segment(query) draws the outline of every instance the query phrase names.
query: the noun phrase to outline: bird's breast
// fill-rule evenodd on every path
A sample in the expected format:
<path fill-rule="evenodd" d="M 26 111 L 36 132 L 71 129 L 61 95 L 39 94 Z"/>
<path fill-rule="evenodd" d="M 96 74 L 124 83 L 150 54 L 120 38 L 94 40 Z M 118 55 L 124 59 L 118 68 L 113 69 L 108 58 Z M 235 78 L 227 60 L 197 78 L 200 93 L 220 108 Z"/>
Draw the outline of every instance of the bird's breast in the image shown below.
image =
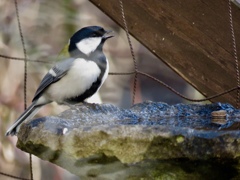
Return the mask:
<path fill-rule="evenodd" d="M 91 87 L 94 82 L 96 82 L 101 73 L 101 71 L 97 64 L 93 61 L 86 60 L 81 58 L 79 58 L 74 61 L 72 67 L 68 70 L 67 74 L 58 81 L 50 86 L 47 91 L 48 97 L 54 101 L 61 102 L 62 102 L 66 99 L 73 98 L 81 95 L 85 93 Z"/>

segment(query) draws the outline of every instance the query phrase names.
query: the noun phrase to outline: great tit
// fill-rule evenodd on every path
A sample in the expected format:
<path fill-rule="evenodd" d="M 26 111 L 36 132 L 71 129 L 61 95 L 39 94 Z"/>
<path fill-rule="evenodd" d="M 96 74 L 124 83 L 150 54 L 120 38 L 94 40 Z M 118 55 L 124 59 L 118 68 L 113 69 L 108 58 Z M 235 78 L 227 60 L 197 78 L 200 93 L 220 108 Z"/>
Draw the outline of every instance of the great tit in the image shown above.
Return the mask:
<path fill-rule="evenodd" d="M 114 36 L 109 33 L 112 31 L 105 31 L 102 27 L 96 26 L 88 26 L 90 27 L 85 27 L 76 32 L 69 40 L 68 52 L 70 56 L 69 58 L 61 62 L 56 63 L 48 72 L 44 77 L 41 82 L 33 98 L 32 103 L 6 132 L 6 136 L 11 135 L 16 135 L 19 129 L 19 127 L 23 122 L 32 118 L 38 111 L 41 107 L 45 105 L 54 101 L 60 104 L 74 104 L 82 102 L 86 99 L 90 97 L 97 92 L 103 83 L 106 79 L 108 75 L 109 69 L 108 61 L 103 52 L 103 46 L 106 40 Z"/>

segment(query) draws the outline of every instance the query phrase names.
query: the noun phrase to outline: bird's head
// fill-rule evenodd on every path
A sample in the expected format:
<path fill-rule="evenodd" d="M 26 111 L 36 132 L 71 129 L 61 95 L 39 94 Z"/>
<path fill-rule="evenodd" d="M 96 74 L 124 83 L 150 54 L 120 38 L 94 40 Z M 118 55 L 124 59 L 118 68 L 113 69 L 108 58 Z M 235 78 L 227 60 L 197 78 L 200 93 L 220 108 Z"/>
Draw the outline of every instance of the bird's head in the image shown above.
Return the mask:
<path fill-rule="evenodd" d="M 87 56 L 88 56 L 93 52 L 96 50 L 102 50 L 102 47 L 105 41 L 110 38 L 114 36 L 110 34 L 113 31 L 107 31 L 102 28 L 103 27 L 95 26 L 89 26 L 83 28 L 78 31 L 70 38 L 68 50 L 71 56 L 76 56 L 79 54 L 83 54 Z"/>

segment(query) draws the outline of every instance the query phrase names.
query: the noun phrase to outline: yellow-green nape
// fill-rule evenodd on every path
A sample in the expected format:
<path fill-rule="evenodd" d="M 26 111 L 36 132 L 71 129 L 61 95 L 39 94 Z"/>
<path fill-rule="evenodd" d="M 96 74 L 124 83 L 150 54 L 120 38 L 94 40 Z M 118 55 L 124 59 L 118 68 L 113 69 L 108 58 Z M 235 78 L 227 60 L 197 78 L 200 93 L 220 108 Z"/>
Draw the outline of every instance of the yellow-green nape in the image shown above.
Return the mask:
<path fill-rule="evenodd" d="M 69 44 L 65 45 L 64 47 L 60 52 L 57 59 L 60 60 L 65 59 L 70 57 L 69 51 L 68 50 Z"/>

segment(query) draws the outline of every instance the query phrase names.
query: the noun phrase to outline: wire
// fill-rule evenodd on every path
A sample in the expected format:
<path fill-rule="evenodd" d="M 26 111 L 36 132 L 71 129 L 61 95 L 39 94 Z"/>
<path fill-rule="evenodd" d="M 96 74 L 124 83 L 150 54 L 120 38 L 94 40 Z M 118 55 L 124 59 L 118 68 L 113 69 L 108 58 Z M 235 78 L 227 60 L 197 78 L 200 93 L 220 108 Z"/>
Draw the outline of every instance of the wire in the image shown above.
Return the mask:
<path fill-rule="evenodd" d="M 22 58 L 9 56 L 0 54 L 0 57 L 3 58 L 15 60 L 20 61 L 37 62 L 35 63 L 44 63 L 53 64 L 51 62 L 40 60 L 33 60 Z"/>
<path fill-rule="evenodd" d="M 138 69 L 137 66 L 137 62 L 135 57 L 133 48 L 132 43 L 131 41 L 129 32 L 125 16 L 123 4 L 122 0 L 119 0 L 119 3 L 121 11 L 122 18 L 125 31 L 127 36 L 128 42 L 130 49 L 132 57 L 133 62 L 134 64 L 134 68 L 135 72 L 134 75 L 133 90 L 133 95 L 132 104 L 134 104 L 136 95 L 137 79 L 137 73 L 136 73 Z"/>
<path fill-rule="evenodd" d="M 146 73 L 139 71 L 137 71 L 137 73 L 147 77 L 151 79 L 164 86 L 177 95 L 186 100 L 193 102 L 201 102 L 213 99 L 223 95 L 239 89 L 240 89 L 240 87 L 235 87 L 218 94 L 201 99 L 195 99 L 189 98 L 183 95 L 165 83 L 150 75 Z"/>
<path fill-rule="evenodd" d="M 236 77 L 237 81 L 237 85 L 238 87 L 240 86 L 239 69 L 238 61 L 237 48 L 235 35 L 234 31 L 233 20 L 232 13 L 231 0 L 228 1 L 229 11 L 229 17 L 230 27 L 232 39 L 233 53 L 235 61 Z M 236 105 L 237 109 L 239 106 L 239 104 L 240 92 L 238 88 L 237 92 Z"/>
<path fill-rule="evenodd" d="M 8 174 L 1 172 L 0 173 L 0 174 L 5 176 L 10 177 L 15 179 L 26 180 L 30 180 L 28 179 L 19 177 Z"/>
<path fill-rule="evenodd" d="M 13 1 L 15 2 L 15 6 L 17 19 L 19 31 L 22 44 L 24 56 L 24 108 L 26 111 L 27 105 L 27 54 L 25 46 L 25 44 L 22 31 L 20 19 L 18 7 L 18 3 L 17 0 Z M 29 154 L 29 158 L 30 174 L 31 180 L 33 180 L 33 176 L 32 163 L 32 156 L 30 152 Z"/>

